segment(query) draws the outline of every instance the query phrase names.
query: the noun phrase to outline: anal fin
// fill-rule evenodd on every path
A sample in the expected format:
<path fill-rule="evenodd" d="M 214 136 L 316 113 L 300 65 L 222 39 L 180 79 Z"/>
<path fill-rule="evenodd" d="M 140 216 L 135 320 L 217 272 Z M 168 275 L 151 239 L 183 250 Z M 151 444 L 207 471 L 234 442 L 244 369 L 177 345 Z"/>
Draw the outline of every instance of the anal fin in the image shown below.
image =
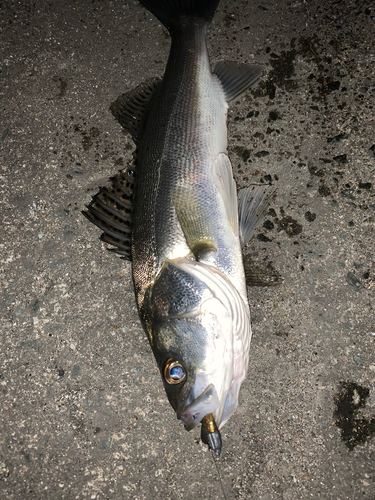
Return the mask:
<path fill-rule="evenodd" d="M 240 239 L 242 245 L 247 245 L 253 235 L 255 230 L 262 218 L 276 192 L 275 186 L 267 185 L 254 185 L 240 190 L 238 194 L 238 209 L 239 217 Z"/>
<path fill-rule="evenodd" d="M 114 247 L 109 250 L 119 254 L 127 260 L 131 260 L 132 201 L 135 170 L 135 159 L 128 166 L 116 176 L 112 178 L 110 183 L 99 191 L 93 198 L 91 202 L 87 207 L 87 211 L 81 213 L 89 220 L 105 232 L 101 235 L 101 239 Z"/>

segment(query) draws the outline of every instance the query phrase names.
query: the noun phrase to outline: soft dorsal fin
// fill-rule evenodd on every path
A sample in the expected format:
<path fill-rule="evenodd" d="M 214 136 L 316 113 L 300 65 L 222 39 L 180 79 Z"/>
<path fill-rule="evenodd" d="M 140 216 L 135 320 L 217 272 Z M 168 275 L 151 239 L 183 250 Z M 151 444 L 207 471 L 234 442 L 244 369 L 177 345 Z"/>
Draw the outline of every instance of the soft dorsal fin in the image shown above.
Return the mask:
<path fill-rule="evenodd" d="M 111 183 L 100 190 L 93 198 L 86 212 L 82 212 L 85 217 L 105 232 L 100 237 L 105 242 L 116 247 L 109 250 L 119 254 L 127 260 L 131 260 L 132 200 L 135 170 L 135 158 L 127 167 L 116 176 L 111 179 Z"/>
<path fill-rule="evenodd" d="M 140 133 L 144 118 L 152 97 L 156 89 L 160 82 L 160 78 L 154 78 L 147 81 L 126 93 L 122 94 L 116 101 L 111 104 L 110 109 L 115 118 L 116 118 L 126 131 L 130 133 L 135 143 Z"/>
<path fill-rule="evenodd" d="M 262 66 L 254 64 L 244 64 L 228 61 L 221 61 L 217 63 L 216 62 L 213 73 L 219 78 L 224 90 L 227 103 L 228 102 L 239 96 L 243 92 L 249 88 L 255 86 L 261 78 L 263 70 Z"/>
<path fill-rule="evenodd" d="M 276 193 L 276 189 L 270 185 L 253 185 L 239 191 L 238 196 L 238 203 L 239 223 L 241 244 L 246 245 L 250 240 L 253 235 L 256 228 L 269 205 L 270 202 Z"/>
<path fill-rule="evenodd" d="M 236 185 L 233 175 L 231 163 L 227 155 L 221 152 L 216 159 L 213 168 L 215 183 L 219 191 L 224 202 L 228 218 L 232 227 L 235 236 L 238 236 L 238 207 Z"/>

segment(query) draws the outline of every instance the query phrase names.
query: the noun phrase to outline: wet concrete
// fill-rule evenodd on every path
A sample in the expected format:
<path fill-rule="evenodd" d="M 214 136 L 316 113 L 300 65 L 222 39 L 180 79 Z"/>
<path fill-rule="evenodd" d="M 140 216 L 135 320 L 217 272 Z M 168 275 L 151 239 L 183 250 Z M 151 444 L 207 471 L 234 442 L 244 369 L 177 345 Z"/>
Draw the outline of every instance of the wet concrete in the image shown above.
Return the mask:
<path fill-rule="evenodd" d="M 1 118 L 0 122 L 1 228 L 0 475 L 1 499 L 59 499 L 244 498 L 261 500 L 282 499 L 373 499 L 375 490 L 373 421 L 375 416 L 374 235 L 375 130 L 374 113 L 375 90 L 374 7 L 372 1 L 232 2 L 223 0 L 207 37 L 212 61 L 223 59 L 264 63 L 267 75 L 258 89 L 235 100 L 229 114 L 229 149 L 238 186 L 272 181 L 278 193 L 260 229 L 245 251 L 257 279 L 248 281 L 253 330 L 249 375 L 241 391 L 239 408 L 223 430 L 223 455 L 216 460 L 200 442 L 198 430 L 187 433 L 170 408 L 136 310 L 129 263 L 106 251 L 99 239 L 100 232 L 79 213 L 94 193 L 130 159 L 134 144 L 110 115 L 109 106 L 120 94 L 149 78 L 163 74 L 169 46 L 167 32 L 135 1 L 7 2 L 1 3 Z"/>

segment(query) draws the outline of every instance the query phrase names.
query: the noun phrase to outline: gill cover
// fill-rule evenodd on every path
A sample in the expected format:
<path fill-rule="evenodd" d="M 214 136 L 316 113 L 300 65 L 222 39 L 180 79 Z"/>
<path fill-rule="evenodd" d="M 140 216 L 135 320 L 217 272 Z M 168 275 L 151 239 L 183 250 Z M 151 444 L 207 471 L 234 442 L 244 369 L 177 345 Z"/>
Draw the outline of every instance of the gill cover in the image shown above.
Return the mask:
<path fill-rule="evenodd" d="M 152 326 L 151 343 L 162 374 L 167 395 L 179 418 L 184 422 L 187 431 L 196 426 L 208 413 L 212 413 L 219 428 L 223 426 L 225 422 L 236 409 L 240 386 L 246 375 L 251 334 L 249 313 L 248 308 L 235 288 L 225 275 L 212 266 L 186 258 L 180 258 L 166 261 L 155 282 L 150 295 Z M 169 384 L 163 375 L 163 367 L 167 360 L 171 358 L 179 362 L 187 376 L 181 384 Z"/>

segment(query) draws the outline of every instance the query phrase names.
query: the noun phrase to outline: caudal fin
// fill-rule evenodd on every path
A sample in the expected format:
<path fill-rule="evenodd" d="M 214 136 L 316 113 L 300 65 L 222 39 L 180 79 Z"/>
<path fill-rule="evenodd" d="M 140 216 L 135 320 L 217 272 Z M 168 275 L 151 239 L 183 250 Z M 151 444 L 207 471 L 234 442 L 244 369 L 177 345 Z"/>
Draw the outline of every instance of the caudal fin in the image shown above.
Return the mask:
<path fill-rule="evenodd" d="M 140 3 L 159 19 L 159 21 L 169 29 L 173 26 L 178 19 L 183 16 L 189 16 L 199 18 L 203 18 L 207 23 L 211 22 L 220 0 L 140 0 Z"/>

